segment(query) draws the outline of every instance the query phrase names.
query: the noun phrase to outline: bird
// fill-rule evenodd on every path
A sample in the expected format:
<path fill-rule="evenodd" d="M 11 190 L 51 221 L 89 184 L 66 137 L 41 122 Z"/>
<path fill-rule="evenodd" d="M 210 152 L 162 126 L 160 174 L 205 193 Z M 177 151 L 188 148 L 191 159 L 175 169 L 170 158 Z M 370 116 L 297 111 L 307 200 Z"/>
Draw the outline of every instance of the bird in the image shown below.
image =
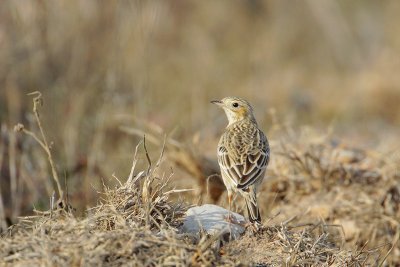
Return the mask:
<path fill-rule="evenodd" d="M 270 159 L 270 149 L 268 141 L 263 131 L 259 129 L 257 122 L 253 113 L 253 109 L 249 102 L 243 99 L 236 97 L 226 97 L 221 100 L 214 100 L 210 102 L 215 104 L 224 110 L 228 120 L 228 124 L 218 143 L 217 151 L 218 163 L 220 167 L 221 176 L 227 190 L 229 209 L 231 212 L 233 194 L 239 193 L 244 198 L 248 213 L 248 218 L 251 224 L 261 225 L 261 217 L 257 202 L 257 192 L 262 181 L 263 181 L 266 169 Z"/>

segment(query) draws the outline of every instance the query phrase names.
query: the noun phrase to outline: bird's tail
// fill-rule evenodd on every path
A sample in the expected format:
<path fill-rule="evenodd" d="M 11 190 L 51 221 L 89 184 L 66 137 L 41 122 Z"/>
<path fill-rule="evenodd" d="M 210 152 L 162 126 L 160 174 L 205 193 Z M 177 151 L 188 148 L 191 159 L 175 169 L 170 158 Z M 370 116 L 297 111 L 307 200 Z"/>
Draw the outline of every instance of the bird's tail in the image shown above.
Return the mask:
<path fill-rule="evenodd" d="M 249 221 L 252 223 L 256 223 L 261 224 L 261 218 L 259 209 L 257 203 L 256 195 L 254 191 L 252 190 L 250 190 L 249 194 L 244 197 L 246 204 L 248 213 Z"/>

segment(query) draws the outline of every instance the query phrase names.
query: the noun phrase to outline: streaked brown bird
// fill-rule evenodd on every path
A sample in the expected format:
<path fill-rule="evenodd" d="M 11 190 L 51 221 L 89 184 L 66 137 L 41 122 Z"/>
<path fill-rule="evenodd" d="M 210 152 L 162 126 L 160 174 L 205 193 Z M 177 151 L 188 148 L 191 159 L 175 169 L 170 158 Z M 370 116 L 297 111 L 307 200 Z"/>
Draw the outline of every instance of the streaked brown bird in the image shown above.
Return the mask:
<path fill-rule="evenodd" d="M 229 208 L 231 211 L 233 193 L 239 193 L 245 200 L 248 212 L 249 222 L 254 223 L 261 224 L 261 217 L 257 202 L 257 194 L 258 188 L 264 178 L 265 171 L 269 161 L 270 155 L 270 150 L 267 138 L 264 134 L 258 127 L 251 105 L 246 100 L 235 97 L 227 97 L 220 100 L 210 102 L 222 107 L 225 112 L 229 123 L 219 142 L 217 152 L 219 164 L 223 181 L 227 189 L 228 195 Z"/>

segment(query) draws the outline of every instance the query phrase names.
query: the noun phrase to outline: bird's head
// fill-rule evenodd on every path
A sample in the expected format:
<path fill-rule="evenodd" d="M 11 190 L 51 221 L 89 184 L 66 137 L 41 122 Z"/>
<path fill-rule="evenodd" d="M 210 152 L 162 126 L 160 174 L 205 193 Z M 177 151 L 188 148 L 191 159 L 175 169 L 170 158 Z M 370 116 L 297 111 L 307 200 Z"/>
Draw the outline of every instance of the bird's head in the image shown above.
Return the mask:
<path fill-rule="evenodd" d="M 245 100 L 240 98 L 234 97 L 226 97 L 221 100 L 215 100 L 210 102 L 214 104 L 215 104 L 222 108 L 225 112 L 229 122 L 228 126 L 229 125 L 233 123 L 246 119 L 248 119 L 253 122 L 256 123 L 253 113 L 253 109 L 249 103 Z"/>

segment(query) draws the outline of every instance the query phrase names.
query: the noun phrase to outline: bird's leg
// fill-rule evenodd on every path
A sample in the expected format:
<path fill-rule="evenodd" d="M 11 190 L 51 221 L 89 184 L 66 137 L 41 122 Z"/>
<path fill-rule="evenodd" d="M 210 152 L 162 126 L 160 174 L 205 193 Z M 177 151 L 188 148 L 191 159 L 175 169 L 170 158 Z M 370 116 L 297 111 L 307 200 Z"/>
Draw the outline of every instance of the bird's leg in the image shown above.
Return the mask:
<path fill-rule="evenodd" d="M 231 213 L 232 205 L 232 192 L 228 191 L 228 196 L 229 210 Z"/>
<path fill-rule="evenodd" d="M 233 198 L 232 192 L 228 190 L 228 198 L 229 212 L 227 217 L 225 218 L 227 222 L 231 223 L 235 223 L 235 220 L 231 212 L 232 212 L 232 196 Z"/>

